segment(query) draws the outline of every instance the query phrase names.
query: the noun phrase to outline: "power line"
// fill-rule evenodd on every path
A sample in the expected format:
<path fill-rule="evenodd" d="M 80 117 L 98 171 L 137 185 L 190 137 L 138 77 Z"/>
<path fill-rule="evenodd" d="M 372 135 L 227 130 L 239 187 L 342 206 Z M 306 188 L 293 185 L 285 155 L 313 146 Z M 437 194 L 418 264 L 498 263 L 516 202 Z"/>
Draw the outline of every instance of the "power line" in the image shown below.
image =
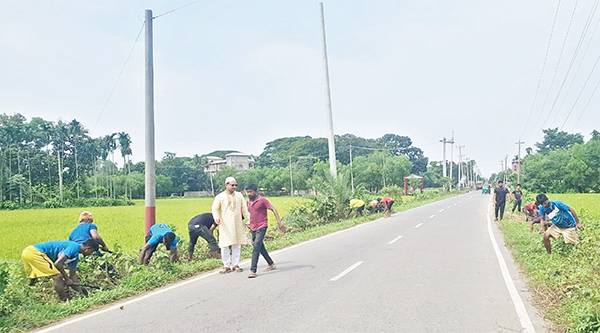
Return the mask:
<path fill-rule="evenodd" d="M 537 85 L 532 105 L 521 137 L 522 138 L 526 131 L 532 114 L 533 112 L 539 90 L 540 85 L 544 72 L 546 65 L 550 47 L 553 35 L 557 17 L 559 11 L 561 0 L 559 0 L 557 4 L 557 8 L 556 9 L 548 43 L 540 76 Z"/>
<path fill-rule="evenodd" d="M 151 18 L 154 19 L 161 17 L 179 10 L 197 3 L 203 0 L 197 0 L 195 1 L 194 1 L 182 6 L 166 12 L 153 17 Z"/>
<path fill-rule="evenodd" d="M 582 112 L 575 123 L 572 130 L 570 131 L 574 131 L 579 121 L 587 109 L 588 106 L 590 102 L 594 96 L 597 89 L 600 85 L 600 81 L 599 81 L 593 91 L 584 108 Z M 562 131 L 562 126 L 561 129 Z M 564 124 L 563 125 L 564 127 Z"/>
<path fill-rule="evenodd" d="M 560 65 L 564 51 L 565 46 L 568 38 L 574 15 L 577 7 L 578 1 L 576 1 L 569 22 L 563 43 L 555 69 L 543 104 L 540 112 L 534 126 L 532 132 L 531 130 L 530 135 L 526 141 L 528 141 L 531 136 L 535 130 L 544 111 L 545 106 L 550 93 Z M 549 115 L 546 117 L 546 120 Z"/>
<path fill-rule="evenodd" d="M 142 32 L 144 28 L 144 24 L 143 23 L 134 42 L 125 61 L 117 78 L 112 88 L 106 101 L 96 122 L 90 134 L 94 131 L 98 124 L 100 119 L 102 116 L 110 100 L 119 81 L 128 62 L 130 58 L 134 48 L 137 43 Z"/>
<path fill-rule="evenodd" d="M 584 90 L 588 83 L 591 76 L 597 65 L 599 60 L 600 60 L 600 56 L 599 56 L 594 64 L 594 65 L 583 86 L 573 105 L 561 127 L 561 131 L 571 114 L 575 107 Z"/>

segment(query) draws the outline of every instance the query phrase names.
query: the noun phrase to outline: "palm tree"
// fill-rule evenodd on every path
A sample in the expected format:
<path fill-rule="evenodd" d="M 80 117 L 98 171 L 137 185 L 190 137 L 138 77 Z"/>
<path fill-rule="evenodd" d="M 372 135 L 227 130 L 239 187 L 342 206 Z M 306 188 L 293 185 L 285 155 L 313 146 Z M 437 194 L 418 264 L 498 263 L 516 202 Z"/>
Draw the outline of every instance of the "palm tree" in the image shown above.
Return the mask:
<path fill-rule="evenodd" d="M 124 170 L 127 165 L 127 174 L 125 184 L 125 194 L 127 197 L 128 179 L 130 173 L 130 169 L 127 157 L 132 155 L 131 140 L 129 134 L 123 132 L 119 132 L 118 135 L 119 146 L 120 148 L 124 163 L 123 166 Z M 130 195 L 131 198 L 131 192 Z"/>

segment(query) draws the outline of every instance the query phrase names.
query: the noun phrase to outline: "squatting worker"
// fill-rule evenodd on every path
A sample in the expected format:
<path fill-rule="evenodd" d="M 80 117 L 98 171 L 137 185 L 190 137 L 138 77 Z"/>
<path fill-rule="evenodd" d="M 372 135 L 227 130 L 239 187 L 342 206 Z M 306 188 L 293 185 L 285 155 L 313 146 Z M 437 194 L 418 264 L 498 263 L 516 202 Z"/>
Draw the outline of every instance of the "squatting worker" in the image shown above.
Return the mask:
<path fill-rule="evenodd" d="M 160 223 L 152 225 L 146 237 L 146 243 L 140 253 L 140 264 L 147 265 L 154 252 L 156 251 L 158 244 L 162 242 L 165 245 L 166 249 L 170 251 L 170 262 L 177 262 L 178 260 L 177 247 L 178 239 L 167 224 Z"/>
<path fill-rule="evenodd" d="M 257 266 L 260 254 L 265 259 L 268 265 L 264 271 L 270 271 L 277 268 L 269 255 L 264 245 L 264 240 L 268 226 L 268 221 L 267 210 L 271 210 L 275 216 L 279 229 L 283 232 L 285 232 L 285 228 L 282 223 L 279 214 L 273 205 L 265 198 L 257 194 L 257 186 L 252 184 L 247 187 L 246 191 L 249 198 L 246 204 L 250 215 L 249 227 L 252 234 L 253 249 L 251 267 L 251 271 L 248 277 L 252 278 L 256 277 Z"/>
<path fill-rule="evenodd" d="M 225 190 L 217 195 L 213 201 L 212 210 L 213 217 L 219 228 L 219 246 L 221 249 L 221 256 L 224 267 L 219 273 L 224 274 L 232 271 L 241 272 L 244 270 L 239 267 L 239 263 L 241 250 L 241 245 L 248 244 L 246 227 L 242 219 L 249 220 L 250 216 L 243 195 L 236 191 L 238 185 L 236 179 L 232 177 L 227 177 L 225 181 Z"/>
<path fill-rule="evenodd" d="M 190 238 L 190 242 L 188 252 L 188 259 L 193 261 L 193 252 L 198 238 L 201 237 L 207 241 L 210 251 L 207 257 L 214 258 L 219 258 L 219 248 L 216 240 L 214 236 L 214 230 L 217 226 L 211 213 L 198 214 L 190 220 L 188 224 L 188 229 Z"/>
<path fill-rule="evenodd" d="M 108 247 L 100 236 L 98 232 L 97 226 L 93 223 L 94 219 L 92 213 L 87 211 L 83 211 L 79 217 L 79 223 L 77 227 L 71 231 L 69 236 L 69 240 L 75 242 L 79 244 L 83 244 L 87 239 L 91 238 L 95 239 L 98 243 L 100 248 L 104 251 L 109 251 Z M 97 254 L 101 255 L 99 252 Z"/>
<path fill-rule="evenodd" d="M 66 301 L 69 297 L 67 291 L 69 285 L 80 293 L 81 290 L 77 284 L 76 268 L 79 260 L 79 253 L 86 255 L 90 255 L 99 249 L 98 242 L 93 239 L 88 239 L 82 244 L 78 244 L 74 242 L 65 240 L 60 240 L 50 241 L 26 247 L 22 252 L 22 259 L 28 276 L 32 284 L 38 277 L 52 277 L 54 281 L 54 287 L 61 301 Z M 64 264 L 67 264 L 69 268 L 69 274 L 65 273 Z"/>
<path fill-rule="evenodd" d="M 580 222 L 574 209 L 560 201 L 550 201 L 546 195 L 541 192 L 536 198 L 536 202 L 539 206 L 540 215 L 542 218 L 540 224 L 540 233 L 544 233 L 544 227 L 547 222 L 551 222 L 552 224 L 545 232 L 543 241 L 548 254 L 551 253 L 551 245 L 549 239 L 552 238 L 557 239 L 562 235 L 566 244 L 572 244 L 577 245 L 579 241 L 577 230 L 583 230 L 583 226 Z"/>
<path fill-rule="evenodd" d="M 350 199 L 348 202 L 349 207 L 355 212 L 354 216 L 356 217 L 361 216 L 364 214 L 362 213 L 365 207 L 365 202 L 362 200 L 358 199 L 354 198 L 356 199 Z"/>
<path fill-rule="evenodd" d="M 503 181 L 499 179 L 498 183 L 498 187 L 494 190 L 494 195 L 493 197 L 495 205 L 495 221 L 498 221 L 498 216 L 501 221 L 502 221 L 505 208 L 506 201 L 506 197 L 509 192 L 507 188 L 504 185 Z"/>
<path fill-rule="evenodd" d="M 394 203 L 394 199 L 388 196 L 386 196 L 379 201 L 384 204 L 385 204 L 385 208 L 384 213 L 386 213 L 386 217 L 390 217 L 392 212 L 392 207 Z"/>

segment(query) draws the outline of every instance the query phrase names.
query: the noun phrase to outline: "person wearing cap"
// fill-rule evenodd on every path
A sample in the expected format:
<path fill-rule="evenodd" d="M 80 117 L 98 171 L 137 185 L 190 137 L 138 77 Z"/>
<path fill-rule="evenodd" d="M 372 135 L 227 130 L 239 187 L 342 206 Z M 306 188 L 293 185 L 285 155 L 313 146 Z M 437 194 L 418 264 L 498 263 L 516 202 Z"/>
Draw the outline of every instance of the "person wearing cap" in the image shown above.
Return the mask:
<path fill-rule="evenodd" d="M 140 264 L 144 265 L 148 265 L 150 259 L 156 250 L 159 243 L 164 243 L 166 249 L 170 251 L 170 262 L 177 262 L 178 260 L 177 247 L 178 239 L 167 224 L 160 223 L 152 225 L 146 237 L 146 243 L 140 253 Z"/>
<path fill-rule="evenodd" d="M 69 240 L 75 242 L 79 244 L 83 244 L 87 239 L 92 238 L 96 240 L 103 251 L 109 251 L 108 247 L 98 233 L 98 229 L 94 222 L 93 214 L 87 211 L 83 211 L 79 217 L 79 223 L 76 228 L 72 230 L 69 236 Z M 96 253 L 101 256 L 100 252 Z"/>
<path fill-rule="evenodd" d="M 253 251 L 249 278 L 254 278 L 258 275 L 256 274 L 259 257 L 261 254 L 268 264 L 264 271 L 271 271 L 277 268 L 269 255 L 264 245 L 264 240 L 268 226 L 268 221 L 267 210 L 271 210 L 275 217 L 279 228 L 281 232 L 285 232 L 285 228 L 282 223 L 278 213 L 274 206 L 265 198 L 257 194 L 257 185 L 251 184 L 245 189 L 249 199 L 246 203 L 248 210 L 250 213 L 249 227 L 252 233 Z"/>
<path fill-rule="evenodd" d="M 95 240 L 90 238 L 81 244 L 65 240 L 61 240 L 49 241 L 26 247 L 22 252 L 22 259 L 31 285 L 37 278 L 44 277 L 52 277 L 54 281 L 54 287 L 61 301 L 66 301 L 69 297 L 67 291 L 68 285 L 80 293 L 76 271 L 80 253 L 86 256 L 90 255 L 98 250 L 99 245 Z M 65 263 L 69 269 L 69 274 L 67 274 L 64 268 Z"/>
<path fill-rule="evenodd" d="M 539 234 L 544 233 L 544 237 L 543 242 L 548 254 L 551 254 L 551 249 L 550 238 L 558 239 L 562 234 L 565 244 L 572 244 L 577 245 L 579 241 L 577 230 L 583 230 L 583 226 L 579 220 L 575 210 L 562 202 L 554 200 L 550 201 L 546 195 L 541 192 L 536 198 L 536 202 L 539 206 L 540 215 L 542 218 L 540 222 L 540 229 Z M 544 232 L 544 227 L 549 222 L 553 224 Z"/>
<path fill-rule="evenodd" d="M 241 245 L 248 244 L 247 237 L 247 231 L 243 219 L 250 220 L 250 215 L 244 199 L 241 193 L 236 191 L 238 185 L 236 179 L 232 177 L 227 177 L 225 181 L 226 189 L 215 197 L 212 206 L 212 214 L 216 224 L 219 226 L 219 246 L 221 250 L 221 256 L 224 267 L 219 273 L 224 274 L 233 271 L 242 272 L 243 270 L 239 265 L 241 250 Z"/>
<path fill-rule="evenodd" d="M 498 216 L 501 221 L 503 217 L 506 201 L 506 197 L 509 193 L 508 188 L 504 187 L 504 183 L 501 179 L 498 182 L 498 187 L 494 190 L 494 194 L 493 198 L 495 205 L 495 221 L 498 221 Z"/>

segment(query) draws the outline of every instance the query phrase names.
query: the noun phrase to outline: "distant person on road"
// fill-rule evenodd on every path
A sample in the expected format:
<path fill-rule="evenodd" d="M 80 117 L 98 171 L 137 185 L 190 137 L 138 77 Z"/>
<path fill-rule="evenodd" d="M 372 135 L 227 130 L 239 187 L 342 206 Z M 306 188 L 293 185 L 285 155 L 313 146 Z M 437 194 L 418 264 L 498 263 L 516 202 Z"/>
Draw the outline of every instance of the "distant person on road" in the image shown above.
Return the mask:
<path fill-rule="evenodd" d="M 83 244 L 87 239 L 92 238 L 98 242 L 100 249 L 107 252 L 109 251 L 108 247 L 98 233 L 98 229 L 94 222 L 93 214 L 87 211 L 83 211 L 79 217 L 79 223 L 77 227 L 71 231 L 69 236 L 69 240 L 75 242 L 79 244 Z M 101 252 L 97 252 L 98 256 L 102 256 Z"/>
<path fill-rule="evenodd" d="M 170 251 L 170 262 L 177 262 L 178 258 L 177 247 L 178 239 L 167 224 L 159 223 L 151 226 L 149 232 L 146 236 L 146 243 L 140 253 L 140 264 L 144 265 L 148 265 L 150 259 L 160 243 L 165 245 L 166 249 Z"/>
<path fill-rule="evenodd" d="M 76 275 L 76 269 L 79 258 L 79 252 L 87 256 L 98 250 L 99 246 L 96 240 L 92 239 L 88 239 L 82 244 L 78 244 L 74 242 L 65 240 L 60 240 L 50 241 L 26 247 L 22 252 L 22 259 L 31 285 L 38 277 L 52 277 L 54 281 L 54 287 L 61 301 L 66 301 L 69 297 L 67 290 L 69 286 L 81 293 L 78 283 L 78 279 Z M 65 263 L 69 268 L 69 274 L 66 273 L 64 267 Z"/>
<path fill-rule="evenodd" d="M 386 217 L 390 217 L 392 213 L 392 206 L 394 203 L 394 199 L 388 196 L 386 196 L 379 201 L 385 204 L 385 208 L 384 213 L 386 213 Z"/>
<path fill-rule="evenodd" d="M 521 211 L 522 199 L 523 195 L 521 189 L 521 184 L 517 184 L 515 190 L 511 193 L 512 195 L 512 199 L 514 200 L 513 209 L 512 207 L 510 218 L 512 218 L 515 210 L 518 206 L 518 211 L 516 212 L 520 213 Z"/>
<path fill-rule="evenodd" d="M 365 207 L 365 203 L 363 200 L 357 199 L 351 199 L 347 201 L 347 202 L 351 210 L 354 211 L 354 217 L 362 216 L 363 215 L 363 211 Z"/>
<path fill-rule="evenodd" d="M 494 190 L 494 194 L 493 198 L 495 205 L 495 221 L 498 221 L 498 216 L 501 221 L 503 217 L 506 201 L 506 197 L 509 193 L 508 189 L 504 187 L 504 183 L 501 179 L 498 182 L 498 187 Z"/>
<path fill-rule="evenodd" d="M 243 269 L 239 265 L 241 250 L 241 245 L 248 244 L 247 239 L 247 228 L 241 219 L 250 220 L 250 215 L 242 193 L 236 191 L 238 184 L 235 178 L 231 177 L 227 177 L 225 181 L 226 189 L 215 197 L 212 206 L 212 213 L 215 221 L 219 228 L 219 246 L 221 249 L 221 256 L 224 267 L 219 273 L 224 274 L 234 271 L 242 273 Z"/>
<path fill-rule="evenodd" d="M 256 278 L 257 264 L 261 254 L 268 264 L 264 271 L 270 271 L 276 269 L 276 267 L 272 259 L 269 255 L 264 245 L 264 240 L 268 226 L 268 221 L 267 210 L 271 210 L 275 217 L 279 228 L 281 232 L 285 232 L 285 228 L 282 223 L 278 213 L 274 206 L 265 198 L 257 194 L 257 186 L 252 184 L 247 187 L 246 192 L 249 198 L 250 199 L 246 202 L 247 208 L 250 214 L 249 225 L 252 234 L 253 250 L 250 272 L 247 278 Z"/>
<path fill-rule="evenodd" d="M 536 198 L 536 202 L 539 206 L 540 215 L 542 218 L 540 224 L 540 229 L 539 233 L 543 233 L 545 224 L 551 221 L 552 225 L 545 231 L 543 243 L 549 255 L 551 252 L 550 238 L 558 239 L 562 234 L 565 244 L 572 244 L 577 245 L 579 241 L 577 230 L 583 230 L 583 226 L 579 220 L 574 209 L 560 201 L 550 201 L 546 195 L 541 192 Z"/>
<path fill-rule="evenodd" d="M 211 213 L 198 214 L 190 220 L 188 224 L 188 228 L 190 240 L 188 252 L 188 260 L 193 260 L 193 252 L 198 238 L 201 237 L 207 241 L 210 251 L 208 255 L 209 258 L 219 258 L 219 253 L 220 249 L 214 236 L 214 230 L 217 226 Z"/>

